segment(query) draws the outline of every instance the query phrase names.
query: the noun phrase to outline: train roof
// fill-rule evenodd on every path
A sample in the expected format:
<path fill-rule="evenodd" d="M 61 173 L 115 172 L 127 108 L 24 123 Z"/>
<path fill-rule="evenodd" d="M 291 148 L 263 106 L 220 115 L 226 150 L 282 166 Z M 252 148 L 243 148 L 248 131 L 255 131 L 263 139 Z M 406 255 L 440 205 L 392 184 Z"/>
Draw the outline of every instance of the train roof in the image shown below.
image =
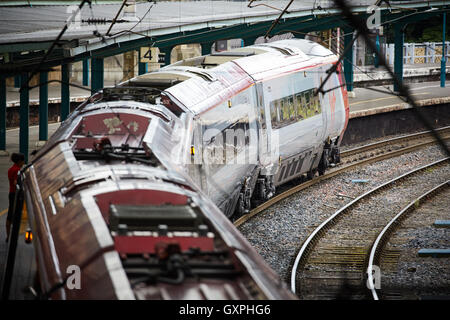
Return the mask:
<path fill-rule="evenodd" d="M 257 81 L 268 79 L 303 68 L 317 65 L 326 62 L 331 62 L 337 59 L 331 51 L 312 41 L 301 39 L 289 39 L 243 47 L 199 57 L 183 60 L 165 67 L 157 71 L 138 76 L 120 85 L 125 86 L 155 87 L 169 94 L 172 99 L 195 114 L 199 114 L 220 103 L 252 85 Z"/>

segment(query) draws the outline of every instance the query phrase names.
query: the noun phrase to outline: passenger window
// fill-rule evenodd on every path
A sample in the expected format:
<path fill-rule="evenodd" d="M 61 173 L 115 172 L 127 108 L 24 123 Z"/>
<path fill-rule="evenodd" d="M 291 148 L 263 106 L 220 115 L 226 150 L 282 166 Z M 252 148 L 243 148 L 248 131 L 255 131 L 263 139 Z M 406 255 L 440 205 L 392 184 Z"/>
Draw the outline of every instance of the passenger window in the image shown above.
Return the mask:
<path fill-rule="evenodd" d="M 261 104 L 260 105 L 260 120 L 261 126 L 264 130 L 266 127 L 265 110 L 265 106 Z"/>
<path fill-rule="evenodd" d="M 283 117 L 282 122 L 285 122 L 289 120 L 289 106 L 287 98 L 284 98 L 282 101 L 283 105 L 282 106 L 282 111 Z"/>
<path fill-rule="evenodd" d="M 292 96 L 291 95 L 288 99 L 289 103 L 289 107 L 290 119 L 291 121 L 295 121 L 296 114 L 294 104 L 294 97 Z"/>
<path fill-rule="evenodd" d="M 271 110 L 272 128 L 279 128 L 289 124 L 296 120 L 300 121 L 307 118 L 321 113 L 321 109 L 319 97 L 314 94 L 314 89 L 310 89 L 294 95 L 287 96 L 271 102 Z"/>
<path fill-rule="evenodd" d="M 311 112 L 310 110 L 311 108 L 310 93 L 308 90 L 305 94 L 305 99 L 306 105 L 305 103 L 306 112 L 306 116 L 309 117 L 311 116 Z"/>
<path fill-rule="evenodd" d="M 297 115 L 297 119 L 300 120 L 304 119 L 303 113 L 302 110 L 302 93 L 301 95 L 300 93 L 296 95 L 296 103 Z"/>
<path fill-rule="evenodd" d="M 271 116 L 272 126 L 275 127 L 277 126 L 277 105 L 277 101 L 272 101 L 270 105 Z"/>
<path fill-rule="evenodd" d="M 314 112 L 316 115 L 321 113 L 319 100 L 319 96 L 317 95 L 315 96 L 314 97 Z"/>
<path fill-rule="evenodd" d="M 302 115 L 305 120 L 307 117 L 307 105 L 306 100 L 305 93 L 302 93 L 302 97 L 301 95 L 302 101 Z"/>

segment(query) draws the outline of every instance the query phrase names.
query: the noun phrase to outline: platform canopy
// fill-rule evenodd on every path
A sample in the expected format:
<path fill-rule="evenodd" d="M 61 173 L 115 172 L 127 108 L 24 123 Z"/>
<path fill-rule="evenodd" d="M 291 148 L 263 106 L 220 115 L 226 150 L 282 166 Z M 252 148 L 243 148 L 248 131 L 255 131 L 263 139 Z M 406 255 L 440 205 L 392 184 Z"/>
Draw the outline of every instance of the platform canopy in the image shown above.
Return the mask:
<path fill-rule="evenodd" d="M 138 49 L 142 46 L 168 47 L 178 44 L 204 40 L 209 36 L 208 41 L 238 37 L 243 38 L 247 36 L 264 35 L 268 28 L 290 1 L 256 1 L 252 3 L 252 9 L 248 7 L 248 1 L 169 1 L 143 2 L 137 1 L 135 17 L 124 16 L 123 10 L 107 35 L 107 31 L 121 6 L 121 1 L 116 1 L 112 4 L 107 4 L 103 1 L 92 0 L 92 5 L 85 4 L 79 15 L 74 17 L 73 21 L 41 68 L 49 67 L 93 57 L 104 57 Z M 55 1 L 38 1 L 47 5 L 36 5 L 36 1 L 24 1 L 35 5 L 29 6 L 4 6 L 14 1 L 3 1 L 0 13 L 0 69 L 3 74 L 13 75 L 28 71 L 40 64 L 42 57 L 52 44 L 81 1 L 73 1 L 65 5 L 54 5 Z M 318 19 L 332 17 L 335 21 L 339 14 L 339 10 L 333 8 L 333 1 L 305 0 L 293 2 L 279 24 L 291 21 L 302 22 L 308 22 L 317 25 L 317 29 L 330 28 L 337 25 L 329 20 L 324 24 L 317 23 Z M 444 6 L 446 1 L 414 1 L 395 1 L 395 8 L 423 10 L 433 10 L 432 6 Z M 369 5 L 373 4 L 374 0 L 353 0 L 347 2 L 352 5 L 355 12 L 366 13 Z M 385 3 L 382 10 L 386 10 Z"/>

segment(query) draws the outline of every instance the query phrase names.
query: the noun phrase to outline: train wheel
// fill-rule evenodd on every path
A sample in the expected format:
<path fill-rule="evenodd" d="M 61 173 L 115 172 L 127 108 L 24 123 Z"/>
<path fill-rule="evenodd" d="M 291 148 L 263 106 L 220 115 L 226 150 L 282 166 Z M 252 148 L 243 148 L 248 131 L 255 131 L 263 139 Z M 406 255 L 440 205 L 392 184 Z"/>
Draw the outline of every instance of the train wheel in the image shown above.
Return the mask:
<path fill-rule="evenodd" d="M 332 163 L 336 164 L 340 163 L 340 151 L 339 147 L 335 146 L 334 145 L 331 151 L 331 156 Z"/>
<path fill-rule="evenodd" d="M 317 169 L 310 169 L 307 173 L 307 177 L 309 180 L 313 179 L 317 171 Z"/>
<path fill-rule="evenodd" d="M 244 197 L 243 193 L 240 193 L 239 196 L 238 200 L 237 205 L 235 216 L 237 218 L 244 214 L 245 210 Z"/>
<path fill-rule="evenodd" d="M 328 153 L 325 149 L 322 155 L 321 159 L 318 166 L 318 171 L 320 176 L 324 174 L 326 169 L 327 169 L 329 165 L 328 157 Z"/>

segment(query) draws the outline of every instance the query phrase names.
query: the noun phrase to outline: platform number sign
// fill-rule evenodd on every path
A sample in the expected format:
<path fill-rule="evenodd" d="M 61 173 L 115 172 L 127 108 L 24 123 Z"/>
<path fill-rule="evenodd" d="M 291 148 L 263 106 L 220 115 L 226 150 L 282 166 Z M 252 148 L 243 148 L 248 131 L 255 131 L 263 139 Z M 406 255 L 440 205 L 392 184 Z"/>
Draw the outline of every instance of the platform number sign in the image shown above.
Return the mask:
<path fill-rule="evenodd" d="M 151 61 L 152 57 L 150 48 L 144 55 L 143 58 L 146 59 L 147 59 Z"/>
<path fill-rule="evenodd" d="M 159 53 L 158 56 L 158 63 L 161 64 L 165 64 L 165 55 L 167 54 L 163 53 Z"/>
<path fill-rule="evenodd" d="M 159 51 L 159 48 L 155 47 L 141 47 L 140 50 L 140 62 L 143 63 L 161 63 L 159 60 L 159 56 L 161 55 Z"/>

